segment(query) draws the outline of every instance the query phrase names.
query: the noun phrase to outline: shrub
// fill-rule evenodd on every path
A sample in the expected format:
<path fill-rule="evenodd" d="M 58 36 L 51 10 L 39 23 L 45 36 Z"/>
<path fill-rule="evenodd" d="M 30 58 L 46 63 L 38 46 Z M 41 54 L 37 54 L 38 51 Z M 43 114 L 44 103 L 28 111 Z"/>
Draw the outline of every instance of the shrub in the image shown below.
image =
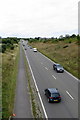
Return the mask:
<path fill-rule="evenodd" d="M 71 43 L 71 41 L 68 42 Z"/>
<path fill-rule="evenodd" d="M 0 54 L 2 51 L 2 45 L 0 45 Z"/>
<path fill-rule="evenodd" d="M 66 45 L 62 48 L 66 48 L 70 46 Z"/>
<path fill-rule="evenodd" d="M 4 43 L 2 46 L 2 52 L 3 54 L 6 50 L 6 45 Z"/>
<path fill-rule="evenodd" d="M 12 44 L 10 47 L 11 50 L 14 50 L 14 46 Z"/>

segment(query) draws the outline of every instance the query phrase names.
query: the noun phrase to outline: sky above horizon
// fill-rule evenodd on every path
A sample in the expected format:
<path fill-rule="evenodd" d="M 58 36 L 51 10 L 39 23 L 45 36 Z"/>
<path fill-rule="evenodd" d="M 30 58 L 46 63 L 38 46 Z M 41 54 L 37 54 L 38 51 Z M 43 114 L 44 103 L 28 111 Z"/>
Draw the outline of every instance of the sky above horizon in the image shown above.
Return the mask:
<path fill-rule="evenodd" d="M 78 34 L 78 1 L 80 0 L 0 0 L 0 36 L 3 37 L 39 37 L 59 37 L 60 35 L 64 35 L 63 36 L 67 34 L 71 35 L 72 34 Z"/>

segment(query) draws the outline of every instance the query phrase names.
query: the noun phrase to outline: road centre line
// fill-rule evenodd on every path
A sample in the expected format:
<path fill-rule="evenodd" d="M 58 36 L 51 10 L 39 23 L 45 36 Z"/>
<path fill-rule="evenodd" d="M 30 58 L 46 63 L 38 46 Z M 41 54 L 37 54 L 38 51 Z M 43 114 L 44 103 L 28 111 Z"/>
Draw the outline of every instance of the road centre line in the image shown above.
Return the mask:
<path fill-rule="evenodd" d="M 29 60 L 27 55 L 25 51 L 25 49 L 24 52 L 25 52 L 26 58 L 28 62 L 29 67 L 34 81 L 36 89 L 38 91 L 38 95 L 43 109 L 45 117 L 48 120 L 48 117 L 44 106 L 42 100 L 40 93 L 39 93 L 39 90 L 36 83 L 36 81 L 32 70 L 31 65 L 30 66 Z M 22 46 L 23 47 L 23 46 Z M 23 49 L 24 49 L 24 48 Z"/>
<path fill-rule="evenodd" d="M 65 92 L 73 99 L 74 99 L 71 94 L 67 91 Z"/>
<path fill-rule="evenodd" d="M 47 69 L 49 68 L 45 67 L 46 70 L 49 70 Z"/>
<path fill-rule="evenodd" d="M 53 75 L 51 76 L 54 77 L 55 80 L 57 78 Z"/>

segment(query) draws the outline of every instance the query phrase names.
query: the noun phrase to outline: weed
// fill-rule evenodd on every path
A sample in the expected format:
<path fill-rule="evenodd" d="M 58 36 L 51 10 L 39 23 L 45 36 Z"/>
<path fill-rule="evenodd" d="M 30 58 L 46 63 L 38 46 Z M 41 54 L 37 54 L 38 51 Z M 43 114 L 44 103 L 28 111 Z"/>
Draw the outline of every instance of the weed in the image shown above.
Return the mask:
<path fill-rule="evenodd" d="M 13 50 L 9 51 L 6 51 L 2 56 L 3 63 L 2 64 L 2 95 L 3 93 L 2 100 L 2 113 L 3 119 L 6 118 L 7 118 L 12 114 L 13 110 L 14 100 L 15 91 L 16 81 L 17 75 L 18 65 L 19 53 L 19 49 L 18 47 L 16 48 L 12 51 Z M 13 52 L 15 54 L 15 58 L 14 60 L 12 56 Z"/>

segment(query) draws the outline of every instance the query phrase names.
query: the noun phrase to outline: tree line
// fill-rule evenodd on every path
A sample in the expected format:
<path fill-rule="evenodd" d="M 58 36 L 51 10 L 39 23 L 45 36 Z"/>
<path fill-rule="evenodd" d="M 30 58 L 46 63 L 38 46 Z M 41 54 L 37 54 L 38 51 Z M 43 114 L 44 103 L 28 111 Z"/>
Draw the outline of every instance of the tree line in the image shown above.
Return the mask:
<path fill-rule="evenodd" d="M 53 42 L 52 43 L 60 41 L 69 40 L 69 43 L 71 43 L 70 39 L 75 39 L 75 37 L 78 41 L 80 45 L 80 36 L 78 35 L 72 34 L 71 36 L 67 34 L 66 34 L 64 38 L 62 34 L 59 38 L 55 37 L 48 38 L 44 37 L 46 38 L 37 37 L 33 38 L 28 38 L 26 39 L 30 42 L 41 42 L 45 43 L 49 41 Z"/>

